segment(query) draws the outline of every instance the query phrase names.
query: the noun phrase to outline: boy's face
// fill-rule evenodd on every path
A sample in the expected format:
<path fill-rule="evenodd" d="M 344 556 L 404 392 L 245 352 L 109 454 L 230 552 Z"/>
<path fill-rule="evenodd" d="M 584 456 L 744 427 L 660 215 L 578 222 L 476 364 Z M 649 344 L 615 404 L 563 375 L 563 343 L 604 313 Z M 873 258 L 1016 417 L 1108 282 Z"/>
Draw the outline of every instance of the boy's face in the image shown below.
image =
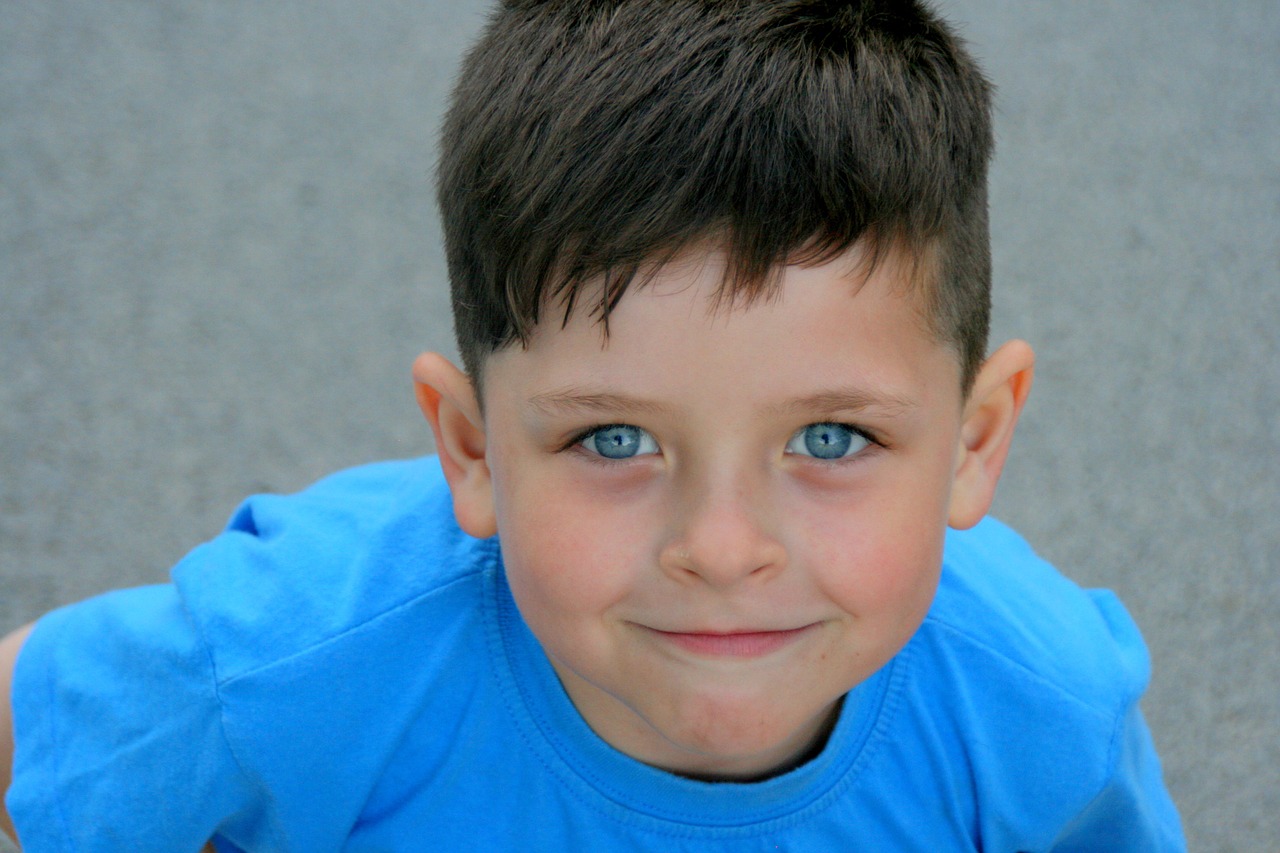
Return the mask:
<path fill-rule="evenodd" d="M 957 356 L 928 332 L 890 257 L 863 283 L 848 254 L 817 268 L 787 267 L 779 299 L 715 311 L 709 299 L 719 280 L 722 258 L 715 252 L 670 264 L 649 286 L 630 291 L 610 317 L 608 339 L 589 316 L 541 324 L 526 350 L 516 346 L 492 355 L 486 364 L 483 464 L 512 594 L 580 713 L 605 741 L 644 762 L 688 775 L 744 779 L 781 770 L 804 756 L 823 735 L 841 696 L 880 668 L 906 643 L 923 619 L 936 589 L 956 472 L 965 459 L 965 416 Z"/>

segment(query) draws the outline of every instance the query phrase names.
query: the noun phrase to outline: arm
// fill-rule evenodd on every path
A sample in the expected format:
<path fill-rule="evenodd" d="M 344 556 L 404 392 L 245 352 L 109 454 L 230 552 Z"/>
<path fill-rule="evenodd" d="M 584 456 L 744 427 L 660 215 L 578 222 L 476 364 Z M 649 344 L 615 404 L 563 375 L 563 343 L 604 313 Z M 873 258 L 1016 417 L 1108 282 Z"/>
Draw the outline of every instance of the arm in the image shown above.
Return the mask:
<path fill-rule="evenodd" d="M 14 744 L 12 720 L 11 689 L 12 677 L 18 654 L 34 625 L 28 625 L 10 634 L 0 641 L 0 827 L 16 844 L 17 840 L 16 831 L 4 805 L 2 794 L 8 790 L 11 779 Z"/>
<path fill-rule="evenodd" d="M 16 844 L 18 840 L 15 828 L 4 804 L 4 794 L 10 786 L 15 747 L 12 720 L 11 688 L 13 672 L 19 652 L 34 627 L 33 623 L 19 629 L 0 640 L 0 829 Z M 211 841 L 202 848 L 202 853 L 214 853 L 215 849 Z"/>

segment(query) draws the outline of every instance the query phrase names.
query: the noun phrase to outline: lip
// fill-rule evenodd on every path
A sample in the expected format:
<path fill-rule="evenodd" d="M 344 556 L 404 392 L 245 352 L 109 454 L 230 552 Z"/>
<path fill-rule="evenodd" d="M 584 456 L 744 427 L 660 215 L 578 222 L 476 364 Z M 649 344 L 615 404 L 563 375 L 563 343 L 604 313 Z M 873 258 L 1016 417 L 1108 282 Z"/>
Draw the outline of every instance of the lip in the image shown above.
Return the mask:
<path fill-rule="evenodd" d="M 789 630 L 710 632 L 672 632 L 649 628 L 651 632 L 684 651 L 699 655 L 717 657 L 748 658 L 762 657 L 779 650 L 801 638 L 816 627 L 816 623 Z"/>

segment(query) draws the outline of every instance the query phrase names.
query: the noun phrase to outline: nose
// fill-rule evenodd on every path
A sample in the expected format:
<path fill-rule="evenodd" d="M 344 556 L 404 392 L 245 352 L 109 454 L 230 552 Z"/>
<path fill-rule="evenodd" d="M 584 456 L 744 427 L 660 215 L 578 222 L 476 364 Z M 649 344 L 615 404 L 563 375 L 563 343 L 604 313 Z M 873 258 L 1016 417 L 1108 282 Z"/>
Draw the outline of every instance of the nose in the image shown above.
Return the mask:
<path fill-rule="evenodd" d="M 673 502 L 673 535 L 661 552 L 660 561 L 663 570 L 681 582 L 701 581 L 718 587 L 727 587 L 747 579 L 764 580 L 780 571 L 786 564 L 786 548 L 771 531 L 774 521 L 763 489 L 744 483 L 735 483 L 719 488 L 698 489 L 686 499 Z"/>

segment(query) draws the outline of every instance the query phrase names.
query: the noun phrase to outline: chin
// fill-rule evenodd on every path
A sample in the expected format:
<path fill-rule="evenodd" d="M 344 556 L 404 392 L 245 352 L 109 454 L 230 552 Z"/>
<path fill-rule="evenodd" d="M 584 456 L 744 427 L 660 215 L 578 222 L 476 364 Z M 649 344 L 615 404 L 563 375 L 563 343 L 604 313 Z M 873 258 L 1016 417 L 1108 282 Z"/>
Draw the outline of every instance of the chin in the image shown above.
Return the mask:
<path fill-rule="evenodd" d="M 811 714 L 778 715 L 770 712 L 769 701 L 727 702 L 722 700 L 701 703 L 699 708 L 660 733 L 674 748 L 678 758 L 662 768 L 680 775 L 712 781 L 752 781 L 776 775 L 798 766 L 821 749 L 834 719 L 837 703 L 833 702 Z"/>

